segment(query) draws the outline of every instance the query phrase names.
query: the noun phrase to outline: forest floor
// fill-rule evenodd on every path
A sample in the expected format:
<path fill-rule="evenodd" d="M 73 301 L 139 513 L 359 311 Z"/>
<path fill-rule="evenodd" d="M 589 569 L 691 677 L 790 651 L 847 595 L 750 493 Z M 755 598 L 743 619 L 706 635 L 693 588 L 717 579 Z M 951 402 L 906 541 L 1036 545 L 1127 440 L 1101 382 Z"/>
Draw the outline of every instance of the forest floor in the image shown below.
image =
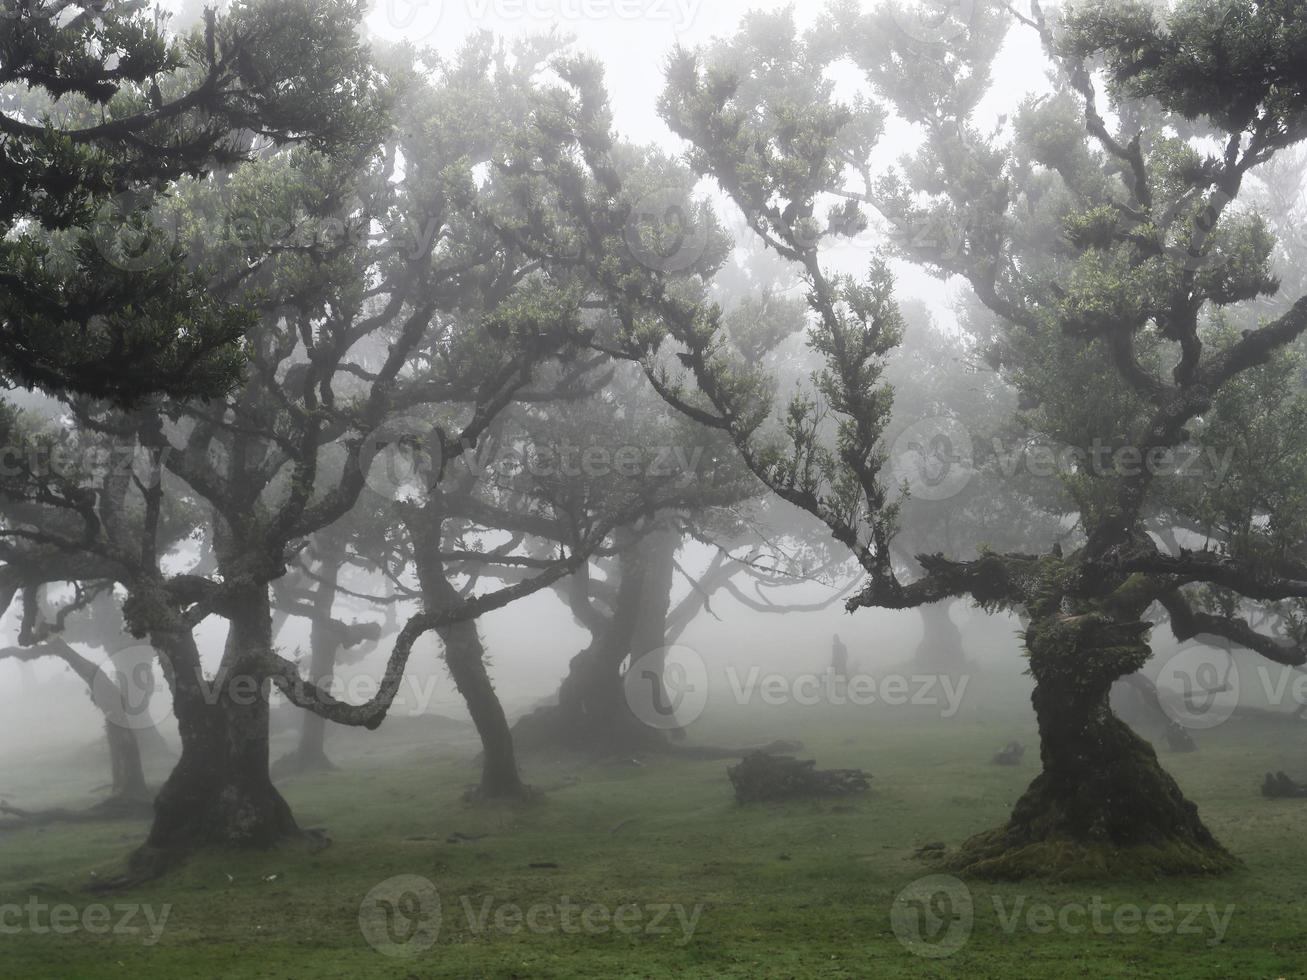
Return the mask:
<path fill-rule="evenodd" d="M 873 775 L 871 791 L 847 799 L 737 807 L 722 762 L 653 758 L 585 764 L 550 759 L 525 766 L 530 782 L 549 789 L 542 804 L 524 808 L 467 805 L 460 797 L 476 773 L 466 735 L 433 745 L 429 726 L 389 723 L 373 740 L 333 733 L 339 771 L 282 784 L 303 826 L 327 828 L 334 843 L 317 854 L 300 845 L 260 854 L 200 856 L 163 879 L 128 892 L 92 895 L 87 884 L 112 876 L 147 828 L 140 822 L 83 823 L 0 831 L 0 975 L 9 978 L 642 978 L 1089 977 L 1244 978 L 1307 977 L 1307 800 L 1266 800 L 1258 795 L 1262 774 L 1273 768 L 1307 779 L 1307 725 L 1230 723 L 1215 733 L 1198 733 L 1201 752 L 1160 755 L 1215 833 L 1245 864 L 1236 874 L 1212 879 L 1074 883 L 913 882 L 936 872 L 915 850 L 937 840 L 955 848 L 967 836 L 999 824 L 1039 766 L 1035 735 L 1027 720 L 925 719 L 905 713 L 795 708 L 695 725 L 694 742 L 736 745 L 798 735 L 821 767 L 863 767 Z M 37 786 L 45 802 L 68 806 L 104 777 L 103 761 L 85 749 L 52 749 L 0 762 L 0 789 L 16 796 Z M 1031 746 L 1019 767 L 993 766 L 989 756 L 1012 738 Z"/>

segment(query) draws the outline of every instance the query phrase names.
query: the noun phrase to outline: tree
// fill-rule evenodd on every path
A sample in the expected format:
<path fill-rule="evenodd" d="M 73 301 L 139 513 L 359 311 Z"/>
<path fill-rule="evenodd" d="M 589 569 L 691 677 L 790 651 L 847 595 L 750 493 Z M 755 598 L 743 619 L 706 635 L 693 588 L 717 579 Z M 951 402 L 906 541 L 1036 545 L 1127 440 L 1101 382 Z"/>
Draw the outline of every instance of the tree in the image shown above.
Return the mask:
<path fill-rule="evenodd" d="M 181 36 L 169 34 L 162 9 L 148 2 L 81 5 L 62 0 L 4 0 L 0 11 L 0 83 L 8 88 L 0 112 L 0 284 L 0 323 L 6 340 L 0 352 L 0 375 L 7 385 L 35 385 L 56 393 L 70 391 L 131 403 L 149 394 L 219 396 L 237 384 L 242 365 L 242 335 L 250 323 L 250 314 L 213 296 L 203 274 L 191 267 L 178 243 L 151 220 L 151 212 L 180 180 L 199 179 L 277 144 L 295 143 L 321 149 L 365 138 L 375 125 L 378 95 L 356 28 L 363 4 L 354 1 L 237 0 L 223 16 L 206 10 L 203 26 Z"/>
<path fill-rule="evenodd" d="M 336 607 L 346 588 L 340 579 L 351 563 L 348 542 L 337 525 L 320 532 L 294 569 L 273 583 L 274 607 L 273 636 L 277 636 L 280 626 L 292 618 L 303 618 L 310 622 L 308 680 L 320 687 L 330 690 L 341 655 L 348 654 L 348 660 L 357 660 L 376 649 L 385 634 L 394 632 L 397 625 L 394 595 L 374 597 L 386 610 L 384 621 L 346 622 L 336 617 Z M 299 739 L 295 749 L 275 762 L 270 770 L 274 779 L 336 768 L 326 753 L 326 719 L 310 711 L 301 713 Z"/>
<path fill-rule="evenodd" d="M 90 630 L 68 630 L 68 618 L 96 605 L 102 618 L 106 613 L 104 598 L 110 593 L 108 583 L 96 583 L 86 588 L 77 587 L 71 600 L 52 610 L 42 600 L 43 587 L 29 587 L 24 590 L 19 645 L 0 649 L 0 659 L 28 662 L 50 656 L 61 661 L 85 683 L 92 701 L 103 715 L 111 772 L 110 795 L 87 811 L 58 810 L 30 813 L 3 806 L 0 810 L 30 819 L 93 819 L 111 816 L 142 817 L 151 814 L 152 804 L 142 759 L 142 741 L 151 736 L 161 742 L 160 734 L 149 724 L 148 701 L 153 692 L 153 676 L 149 662 L 138 658 L 129 664 L 112 656 L 98 664 L 69 645 L 70 638 L 103 647 L 118 655 L 123 647 L 114 641 L 122 632 L 98 623 Z"/>

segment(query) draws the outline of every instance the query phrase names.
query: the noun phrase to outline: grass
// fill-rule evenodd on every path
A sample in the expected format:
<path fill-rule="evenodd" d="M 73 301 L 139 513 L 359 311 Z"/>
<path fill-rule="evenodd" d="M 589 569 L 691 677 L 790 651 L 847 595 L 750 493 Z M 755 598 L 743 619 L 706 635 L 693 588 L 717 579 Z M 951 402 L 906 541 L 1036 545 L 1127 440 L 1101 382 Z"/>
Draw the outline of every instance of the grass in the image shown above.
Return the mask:
<path fill-rule="evenodd" d="M 1162 757 L 1215 833 L 1245 864 L 1221 878 L 1076 884 L 968 882 L 974 922 L 959 948 L 945 959 L 920 956 L 896 937 L 891 916 L 896 894 L 936 868 L 913 856 L 917 846 L 939 840 L 950 845 L 1000 823 L 1038 765 L 1033 749 L 1019 768 L 991 766 L 988 756 L 1012 737 L 1036 744 L 1028 717 L 923 719 L 906 711 L 795 709 L 724 718 L 694 727 L 696 741 L 740 743 L 798 733 L 821 766 L 861 766 L 873 773 L 872 792 L 852 799 L 741 808 L 734 804 L 722 763 L 666 760 L 583 766 L 548 761 L 527 767 L 532 783 L 555 787 L 541 805 L 522 809 L 465 805 L 460 794 L 475 776 L 466 743 L 439 742 L 413 724 L 390 726 L 374 737 L 332 734 L 341 771 L 289 782 L 283 787 L 303 826 L 327 826 L 335 844 L 316 855 L 297 845 L 267 854 L 204 855 L 147 888 L 96 898 L 84 890 L 93 874 L 110 875 L 146 829 L 134 822 L 53 826 L 0 833 L 0 904 L 53 903 L 172 906 L 161 936 L 89 933 L 0 935 L 0 973 L 7 977 L 110 978 L 638 978 L 1087 977 L 1246 978 L 1307 976 L 1307 857 L 1300 845 L 1307 801 L 1267 801 L 1256 794 L 1264 770 L 1284 768 L 1301 777 L 1307 731 L 1281 725 L 1273 731 L 1229 725 L 1194 754 Z M 423 876 L 439 889 L 441 916 L 436 943 L 415 958 L 389 958 L 368 945 L 360 928 L 359 907 L 372 888 L 398 874 Z M 637 907 L 644 923 L 664 904 L 701 912 L 688 942 L 674 913 L 664 918 L 665 933 L 559 929 L 557 911 L 565 899 L 573 906 Z M 10 792 L 33 788 L 55 768 L 61 790 L 104 780 L 85 748 L 7 763 L 2 778 Z M 899 924 L 927 923 L 926 942 L 949 934 L 961 905 L 899 903 Z M 495 928 L 537 905 L 540 931 Z M 1217 923 L 1231 905 L 1228 927 L 1217 942 Z M 454 831 L 477 839 L 447 844 Z"/>

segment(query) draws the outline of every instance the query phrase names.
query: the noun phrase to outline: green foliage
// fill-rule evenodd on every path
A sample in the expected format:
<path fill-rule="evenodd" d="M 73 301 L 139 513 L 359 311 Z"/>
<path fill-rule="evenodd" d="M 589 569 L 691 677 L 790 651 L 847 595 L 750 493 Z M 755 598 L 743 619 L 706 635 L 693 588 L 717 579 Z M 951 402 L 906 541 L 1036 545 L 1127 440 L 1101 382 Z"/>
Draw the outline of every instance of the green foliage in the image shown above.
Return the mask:
<path fill-rule="evenodd" d="M 1302 139 L 1307 121 L 1307 84 L 1301 70 L 1302 53 L 1307 44 L 1307 5 L 1301 0 L 1183 0 L 1170 8 L 1141 2 L 1095 1 L 1073 5 L 1066 17 L 1062 49 L 1074 55 L 1102 54 L 1118 95 L 1131 99 L 1154 98 L 1165 108 L 1191 120 L 1204 115 L 1226 131 L 1240 132 L 1256 128 L 1258 142 L 1268 147 L 1285 146 Z"/>
<path fill-rule="evenodd" d="M 157 195 L 246 158 L 257 139 L 303 143 L 324 150 L 374 138 L 379 132 L 379 92 L 355 28 L 362 7 L 354 1 L 242 0 L 189 34 L 170 34 L 162 11 L 143 1 L 81 8 L 54 0 L 4 0 L 0 12 L 0 84 L 19 94 L 0 119 L 0 285 L 0 321 L 7 339 L 0 357 L 0 372 L 9 384 L 36 385 L 55 393 L 74 391 L 130 404 L 152 393 L 212 397 L 227 392 L 238 380 L 243 361 L 241 335 L 250 328 L 250 315 L 214 296 L 166 225 L 158 226 Z M 67 259 L 50 261 L 52 232 L 68 247 Z"/>

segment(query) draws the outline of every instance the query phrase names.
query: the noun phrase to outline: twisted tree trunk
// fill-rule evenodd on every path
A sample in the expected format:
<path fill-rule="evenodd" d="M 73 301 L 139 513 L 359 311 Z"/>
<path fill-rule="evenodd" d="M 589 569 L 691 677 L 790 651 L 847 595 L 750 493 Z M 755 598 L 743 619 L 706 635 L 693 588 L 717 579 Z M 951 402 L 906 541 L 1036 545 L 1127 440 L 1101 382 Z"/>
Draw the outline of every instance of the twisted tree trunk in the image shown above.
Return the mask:
<path fill-rule="evenodd" d="M 1152 747 L 1113 714 L 1109 702 L 1110 685 L 1118 678 L 1138 670 L 1150 655 L 1145 636 L 1150 624 L 1095 611 L 1069 615 L 1054 603 L 1032 616 L 1025 640 L 1036 685 L 1031 698 L 1039 724 L 1042 770 L 1017 803 L 1006 826 L 968 840 L 952 865 L 985 877 L 1018 878 L 1033 875 L 1064 877 L 1169 874 L 1226 871 L 1234 860 L 1202 824 L 1196 808 L 1159 764 Z"/>
<path fill-rule="evenodd" d="M 437 630 L 445 648 L 445 661 L 455 685 L 464 699 L 481 741 L 483 750 L 481 779 L 475 795 L 481 799 L 521 800 L 530 798 L 532 794 L 521 778 L 517 762 L 512 733 L 502 706 L 495 692 L 485 664 L 485 652 L 475 621 L 465 621 Z"/>
<path fill-rule="evenodd" d="M 269 774 L 269 683 L 258 661 L 271 642 L 271 618 L 266 590 L 254 589 L 230 610 L 230 630 L 219 676 L 209 683 L 203 675 L 199 653 L 189 629 L 172 623 L 154 628 L 152 642 L 164 655 L 165 671 L 172 691 L 182 744 L 181 759 L 156 797 L 154 821 L 145 845 L 133 856 L 133 870 L 148 872 L 190 850 L 210 846 L 266 848 L 301 834 L 289 806 L 275 787 Z"/>
<path fill-rule="evenodd" d="M 519 720 L 514 730 L 522 741 L 534 748 L 555 747 L 602 754 L 628 753 L 664 743 L 665 733 L 646 725 L 630 710 L 623 684 L 623 664 L 653 653 L 655 662 L 666 642 L 667 621 L 679 534 L 666 530 L 655 530 L 629 541 L 619 554 L 617 589 L 613 608 L 605 615 L 595 617 L 591 643 L 570 661 L 568 673 L 559 686 L 557 704 L 542 707 Z M 668 705 L 660 673 L 655 669 L 649 681 L 660 688 L 650 695 Z"/>
<path fill-rule="evenodd" d="M 521 779 L 512 732 L 486 667 L 486 654 L 475 620 L 467 620 L 435 630 L 443 643 L 445 664 L 457 689 L 464 700 L 482 745 L 482 770 L 479 784 L 473 794 L 476 798 L 523 801 L 533 798 L 533 792 Z M 414 544 L 415 564 L 426 610 L 435 612 L 457 607 L 463 600 L 448 578 L 440 553 L 444 515 L 440 512 L 438 499 L 431 497 L 419 512 L 411 513 L 406 519 Z"/>

